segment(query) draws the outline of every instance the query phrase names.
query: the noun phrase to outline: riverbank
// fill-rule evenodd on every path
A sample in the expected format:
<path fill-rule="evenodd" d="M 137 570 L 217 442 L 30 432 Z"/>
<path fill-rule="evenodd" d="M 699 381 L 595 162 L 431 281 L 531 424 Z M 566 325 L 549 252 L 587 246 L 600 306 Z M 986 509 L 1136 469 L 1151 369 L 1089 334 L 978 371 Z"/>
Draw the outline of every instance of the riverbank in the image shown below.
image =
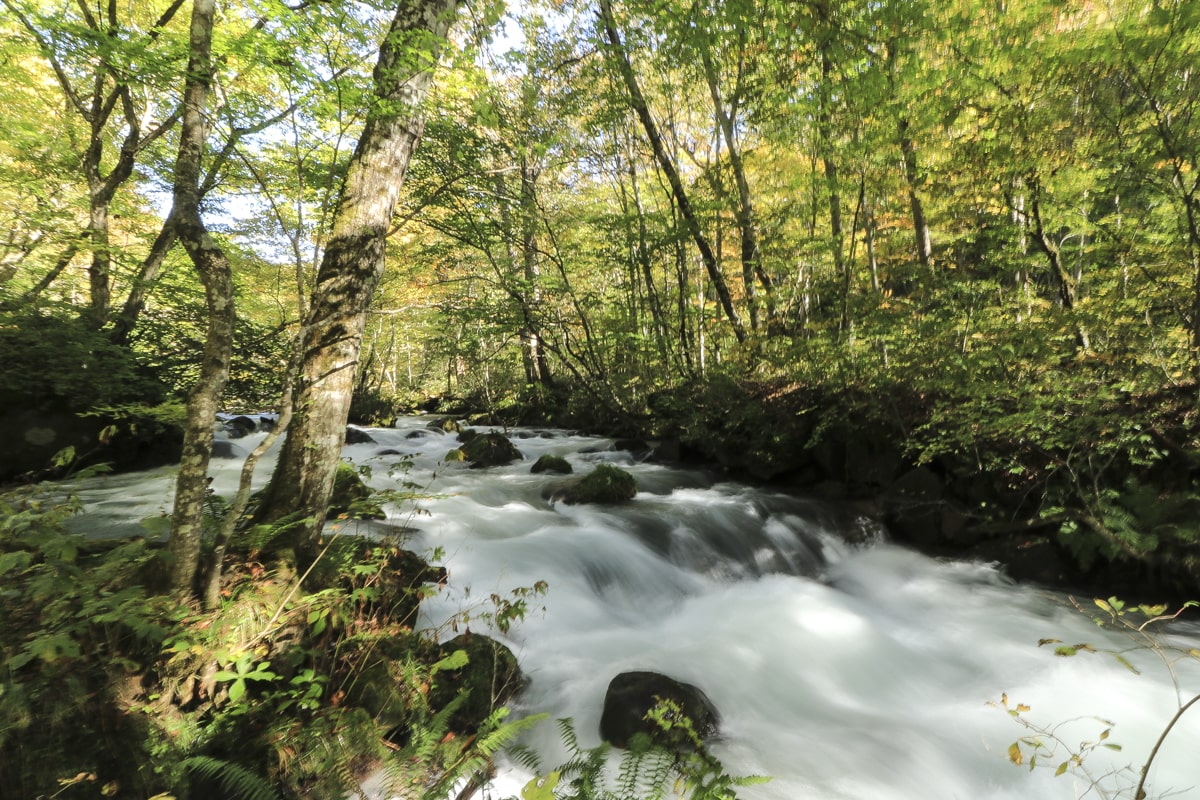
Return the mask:
<path fill-rule="evenodd" d="M 1012 578 L 1096 596 L 1179 602 L 1200 597 L 1200 437 L 1193 384 L 1132 390 L 1106 384 L 1104 377 L 1074 366 L 1039 383 L 937 386 L 820 383 L 811 385 L 718 376 L 648 396 L 640 413 L 621 413 L 587 402 L 585 392 L 558 391 L 564 401 L 544 406 L 515 404 L 481 413 L 471 404 L 444 403 L 438 410 L 505 424 L 538 422 L 656 443 L 655 459 L 712 466 L 733 478 L 782 487 L 845 503 L 886 524 L 894 539 L 935 555 L 1000 562 Z"/>

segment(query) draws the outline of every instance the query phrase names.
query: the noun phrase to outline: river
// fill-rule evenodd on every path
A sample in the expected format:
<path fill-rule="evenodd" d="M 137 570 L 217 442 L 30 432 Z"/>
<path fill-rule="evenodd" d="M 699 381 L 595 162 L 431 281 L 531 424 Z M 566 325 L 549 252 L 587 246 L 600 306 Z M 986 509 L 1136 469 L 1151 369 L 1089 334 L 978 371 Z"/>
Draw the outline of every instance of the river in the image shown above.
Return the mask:
<path fill-rule="evenodd" d="M 1171 669 L 1123 634 L 1098 627 L 1054 591 L 1010 582 L 994 565 L 933 559 L 893 544 L 873 524 L 820 502 L 720 480 L 696 470 L 639 462 L 606 439 L 545 430 L 508 431 L 526 460 L 486 471 L 441 462 L 455 437 L 429 428 L 425 419 L 405 418 L 394 428 L 368 431 L 377 443 L 346 446 L 345 457 L 371 469 L 370 485 L 393 489 L 401 478 L 388 472 L 405 455 L 413 460 L 407 477 L 432 497 L 390 510 L 392 524 L 410 529 L 409 548 L 436 553 L 449 572 L 449 587 L 423 606 L 423 625 L 449 633 L 450 621 L 474 608 L 470 629 L 485 632 L 488 598 L 545 581 L 549 589 L 506 634 L 489 631 L 514 649 L 530 682 L 517 711 L 572 718 L 584 746 L 598 743 L 598 723 L 606 686 L 617 673 L 648 668 L 701 687 L 722 715 L 721 736 L 712 749 L 731 773 L 772 776 L 771 782 L 738 790 L 748 800 L 1066 800 L 1079 797 L 1130 797 L 1141 765 L 1180 703 L 1200 691 L 1200 658 L 1184 657 Z M 94 533 L 128 528 L 129 520 L 169 511 L 169 469 L 89 481 L 77 487 L 88 511 L 79 522 Z M 579 476 L 604 460 L 634 473 L 640 490 L 635 500 L 616 507 L 563 505 L 554 495 L 572 477 L 530 473 L 533 461 L 547 452 L 565 457 Z M 1182 718 L 1154 761 L 1149 797 L 1200 798 L 1200 707 Z M 1077 769 L 1055 777 L 1055 767 L 1070 756 L 1063 749 L 1032 770 L 1009 763 L 1009 745 L 1030 733 L 998 705 L 1003 697 L 1034 725 L 1053 730 L 1070 747 L 1096 742 L 1083 765 L 1099 787 Z M 1121 650 L 1138 675 L 1104 651 L 1061 658 L 1042 638 L 1093 644 L 1098 650 Z M 546 722 L 529 741 L 551 767 L 562 754 L 556 727 Z M 232 495 L 239 461 L 214 461 L 214 490 Z M 527 775 L 505 766 L 488 797 L 515 795 Z M 1166 643 L 1187 649 L 1200 646 L 1200 625 L 1175 625 Z M 254 443 L 254 436 L 234 443 L 244 452 Z M 270 462 L 260 466 L 259 481 L 269 475 Z"/>

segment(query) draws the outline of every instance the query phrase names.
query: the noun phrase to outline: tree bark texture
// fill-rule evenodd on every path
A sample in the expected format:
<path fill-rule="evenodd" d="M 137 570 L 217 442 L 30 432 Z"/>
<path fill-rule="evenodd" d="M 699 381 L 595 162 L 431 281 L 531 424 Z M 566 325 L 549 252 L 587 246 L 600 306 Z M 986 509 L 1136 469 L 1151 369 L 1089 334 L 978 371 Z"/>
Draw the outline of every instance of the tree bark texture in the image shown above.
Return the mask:
<path fill-rule="evenodd" d="M 184 95 L 184 109 L 174 187 L 174 207 L 178 215 L 175 228 L 204 285 L 208 315 L 206 337 L 199 378 L 189 397 L 182 457 L 177 479 L 169 548 L 173 558 L 171 578 L 172 591 L 181 596 L 191 596 L 195 590 L 203 529 L 203 506 L 208 493 L 207 471 L 212 452 L 214 419 L 228 378 L 235 318 L 231 264 L 206 229 L 199 210 L 201 162 L 206 140 L 205 114 L 212 80 L 211 50 L 216 0 L 194 0 L 189 39 L 189 60 Z"/>
<path fill-rule="evenodd" d="M 294 540 L 300 556 L 313 556 L 323 528 L 336 467 L 341 455 L 367 309 L 385 266 L 385 242 L 411 156 L 423 131 L 420 108 L 430 87 L 433 70 L 455 16 L 459 0 L 405 0 L 399 3 L 381 47 L 374 73 L 374 108 L 368 116 L 341 190 L 330 237 L 323 255 L 305 327 L 292 425 L 258 515 L 261 521 L 274 521 L 300 510 L 309 520 Z"/>

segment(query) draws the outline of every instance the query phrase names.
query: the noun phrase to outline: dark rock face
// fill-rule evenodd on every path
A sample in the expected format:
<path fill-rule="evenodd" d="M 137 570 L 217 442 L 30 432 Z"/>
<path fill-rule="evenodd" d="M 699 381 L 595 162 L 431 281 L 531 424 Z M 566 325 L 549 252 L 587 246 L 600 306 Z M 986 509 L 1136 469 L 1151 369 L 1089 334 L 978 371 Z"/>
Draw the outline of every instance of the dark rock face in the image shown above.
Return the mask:
<path fill-rule="evenodd" d="M 602 463 L 586 476 L 567 489 L 563 499 L 568 504 L 591 503 L 617 503 L 629 500 L 636 496 L 638 489 L 636 479 L 628 472 L 610 464 Z"/>
<path fill-rule="evenodd" d="M 81 417 L 67 411 L 43 411 L 31 409 L 0 414 L 0 449 L 5 455 L 0 461 L 0 481 L 15 479 L 27 473 L 42 477 L 52 477 L 63 472 L 50 464 L 58 452 L 73 447 L 74 460 L 67 464 L 71 469 L 101 463 L 108 463 L 114 471 L 146 469 L 178 462 L 181 454 L 183 433 L 181 428 L 148 417 L 134 420 L 113 420 L 95 416 Z"/>
<path fill-rule="evenodd" d="M 231 441 L 218 439 L 213 442 L 212 458 L 219 459 L 231 459 L 237 457 L 239 453 Z"/>
<path fill-rule="evenodd" d="M 943 538 L 942 523 L 944 503 L 944 487 L 940 478 L 927 467 L 919 466 L 900 476 L 882 496 L 888 527 L 905 540 L 924 545 L 938 544 Z"/>
<path fill-rule="evenodd" d="M 487 433 L 474 436 L 464 443 L 461 449 L 466 461 L 470 462 L 473 468 L 487 468 L 506 465 L 523 458 L 519 450 L 511 443 L 507 437 L 499 433 Z"/>
<path fill-rule="evenodd" d="M 531 468 L 532 473 L 538 473 L 549 472 L 561 474 L 571 474 L 573 470 L 572 466 L 563 457 L 547 454 L 540 457 Z"/>
<path fill-rule="evenodd" d="M 345 443 L 348 445 L 359 444 L 372 444 L 376 442 L 370 435 L 361 429 L 351 426 L 347 426 Z"/>
<path fill-rule="evenodd" d="M 474 733 L 494 710 L 507 702 L 523 688 L 526 681 L 520 670 L 516 657 L 506 646 L 489 637 L 468 632 L 438 645 L 438 651 L 443 658 L 461 650 L 468 656 L 466 666 L 441 671 L 429 697 L 431 707 L 437 709 L 445 706 L 463 692 L 467 693 L 466 699 L 451 718 L 450 729 L 460 734 Z"/>
<path fill-rule="evenodd" d="M 227 420 L 223 423 L 229 437 L 233 439 L 241 438 L 258 430 L 258 421 L 250 416 L 240 415 Z"/>
<path fill-rule="evenodd" d="M 609 683 L 600 724 L 600 733 L 603 740 L 617 747 L 625 748 L 636 734 L 643 733 L 660 745 L 676 750 L 694 749 L 696 743 L 676 728 L 665 731 L 658 725 L 646 719 L 648 713 L 663 701 L 673 703 L 690 722 L 695 733 L 702 739 L 710 738 L 718 732 L 720 717 L 712 703 L 699 688 L 658 673 L 647 671 L 620 673 Z"/>

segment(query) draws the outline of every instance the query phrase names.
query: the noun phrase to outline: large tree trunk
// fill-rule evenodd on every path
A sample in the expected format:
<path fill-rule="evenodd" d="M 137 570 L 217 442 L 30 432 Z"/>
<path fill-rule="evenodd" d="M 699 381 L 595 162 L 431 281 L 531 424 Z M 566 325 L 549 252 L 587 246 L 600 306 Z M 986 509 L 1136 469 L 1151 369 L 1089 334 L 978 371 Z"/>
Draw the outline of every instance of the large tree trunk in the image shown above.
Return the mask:
<path fill-rule="evenodd" d="M 667 151 L 662 136 L 652 115 L 618 31 L 610 0 L 600 0 L 600 15 L 606 37 L 614 55 L 616 64 L 628 91 L 631 104 L 640 121 L 661 169 L 668 181 L 685 224 L 700 254 L 721 306 L 739 342 L 746 342 L 747 334 L 735 308 L 716 256 L 691 203 L 678 170 Z"/>
<path fill-rule="evenodd" d="M 349 166 L 320 268 L 306 323 L 293 420 L 272 480 L 260 506 L 259 520 L 274 521 L 300 510 L 308 519 L 294 541 L 300 558 L 313 558 L 327 514 L 335 470 L 341 454 L 366 315 L 374 291 L 383 273 L 385 241 L 410 159 L 422 131 L 420 107 L 427 94 L 435 65 L 454 17 L 459 0 L 401 0 L 381 46 L 375 72 L 375 102 Z"/>
<path fill-rule="evenodd" d="M 204 118 L 209 95 L 213 69 L 211 54 L 215 0 L 194 0 L 189 41 L 189 60 L 184 95 L 184 110 L 174 189 L 174 207 L 178 216 L 176 230 L 204 284 L 208 314 L 207 330 L 200 376 L 189 397 L 182 457 L 177 481 L 169 547 L 173 560 L 170 586 L 179 596 L 191 596 L 195 589 L 201 547 L 203 506 L 208 492 L 207 472 L 212 450 L 214 421 L 229 374 L 235 316 L 231 267 L 226 257 L 206 229 L 199 210 L 201 164 L 206 138 Z"/>

